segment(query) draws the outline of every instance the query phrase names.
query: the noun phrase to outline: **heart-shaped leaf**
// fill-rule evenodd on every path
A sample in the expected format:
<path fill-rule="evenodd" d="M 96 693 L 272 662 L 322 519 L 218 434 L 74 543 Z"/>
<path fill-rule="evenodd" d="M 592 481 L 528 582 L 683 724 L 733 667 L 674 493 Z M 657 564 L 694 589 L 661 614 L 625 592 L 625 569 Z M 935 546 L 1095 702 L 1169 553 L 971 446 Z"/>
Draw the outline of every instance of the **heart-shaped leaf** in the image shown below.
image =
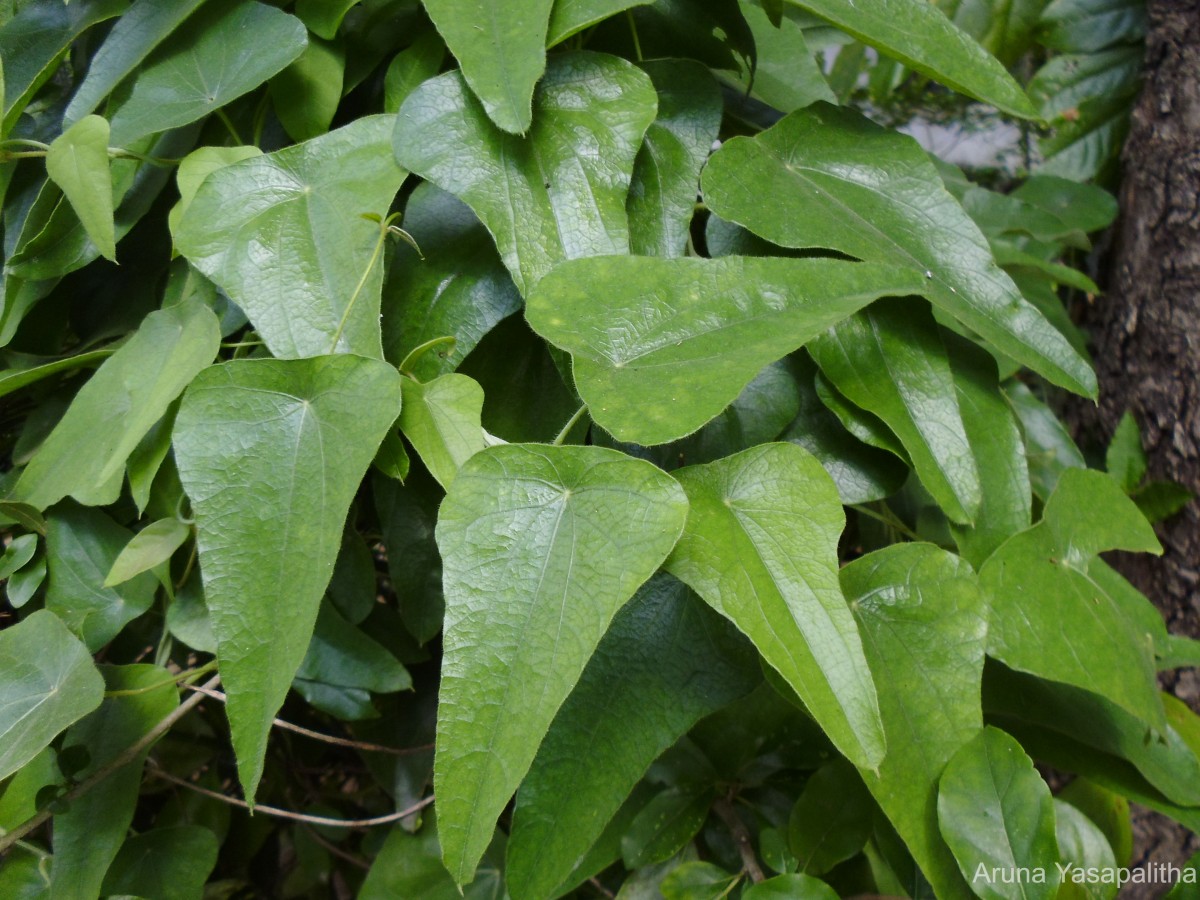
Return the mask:
<path fill-rule="evenodd" d="M 826 247 L 868 261 L 887 262 L 924 271 L 929 283 L 923 295 L 1012 358 L 1023 363 L 1055 383 L 1082 394 L 1094 397 L 1097 382 L 1089 365 L 1028 301 L 1024 300 L 1010 278 L 994 262 L 986 239 L 946 189 L 931 160 L 913 139 L 874 124 L 856 112 L 819 103 L 791 114 L 754 138 L 740 137 L 728 141 L 711 159 L 701 178 L 706 201 L 713 211 L 776 244 L 792 248 Z"/>
<path fill-rule="evenodd" d="M 446 612 L 434 784 L 439 800 L 440 836 L 447 866 L 459 884 L 469 881 L 492 836 L 495 821 L 532 762 L 540 742 L 617 611 L 662 562 L 682 531 L 687 506 L 680 487 L 653 465 L 598 446 L 511 445 L 493 447 L 475 455 L 460 470 L 441 507 L 436 534 L 443 560 Z"/>
<path fill-rule="evenodd" d="M 386 215 L 391 201 L 407 174 L 396 165 L 389 146 L 393 116 L 368 116 L 310 141 L 220 168 L 207 176 L 190 202 L 175 234 L 177 247 L 199 270 L 222 287 L 245 312 L 275 357 L 290 358 L 345 352 L 377 358 L 382 356 L 379 320 L 379 301 L 382 279 L 380 224 L 363 217 Z"/>
<path fill-rule="evenodd" d="M 403 382 L 404 401 L 399 426 L 441 486 L 448 489 L 460 468 L 471 456 L 485 447 L 486 443 L 480 419 L 484 396 L 479 384 L 465 375 L 451 373 L 424 384 L 408 379 Z"/>
<path fill-rule="evenodd" d="M 450 50 L 460 62 L 465 80 L 482 104 L 490 119 L 500 128 L 512 134 L 525 134 L 532 121 L 531 101 L 535 86 L 546 67 L 546 34 L 554 0 L 426 0 L 425 8 Z"/>
<path fill-rule="evenodd" d="M 527 300 L 526 316 L 534 329 L 551 343 L 573 354 L 575 383 L 594 420 L 619 439 L 646 445 L 664 443 L 695 431 L 731 403 L 760 370 L 880 296 L 921 292 L 925 280 L 918 270 L 833 260 L 738 257 L 664 259 L 617 256 L 566 262 L 539 283 Z"/>
<path fill-rule="evenodd" d="M 60 186 L 93 243 L 106 259 L 116 260 L 112 177 L 108 153 L 109 139 L 109 123 L 99 116 L 86 116 L 52 142 L 46 156 L 47 175 Z"/>
<path fill-rule="evenodd" d="M 637 153 L 657 106 L 652 82 L 639 68 L 617 57 L 585 52 L 554 54 L 535 93 L 533 126 L 525 138 L 501 132 L 487 117 L 459 73 L 453 72 L 425 82 L 404 101 L 396 120 L 394 147 L 399 163 L 468 203 L 493 236 L 504 261 L 523 296 L 559 261 L 580 257 L 629 252 L 629 234 L 625 205 Z"/>
<path fill-rule="evenodd" d="M 859 766 L 874 769 L 884 756 L 884 737 L 874 685 L 854 619 L 837 583 L 837 546 L 845 521 L 836 486 L 815 458 L 794 444 L 766 444 L 709 464 L 684 468 L 674 473 L 687 494 L 691 509 L 684 534 L 666 566 L 752 639 L 761 654 L 796 691 L 838 749 Z"/>
<path fill-rule="evenodd" d="M 194 509 L 200 563 L 218 654 L 239 773 L 247 798 L 253 798 L 261 774 L 268 731 L 308 647 L 321 597 L 333 573 L 347 510 L 379 444 L 401 410 L 401 376 L 385 362 L 347 355 L 299 360 L 242 360 L 211 367 L 197 377 L 185 394 L 175 423 L 174 442 L 180 478 Z"/>

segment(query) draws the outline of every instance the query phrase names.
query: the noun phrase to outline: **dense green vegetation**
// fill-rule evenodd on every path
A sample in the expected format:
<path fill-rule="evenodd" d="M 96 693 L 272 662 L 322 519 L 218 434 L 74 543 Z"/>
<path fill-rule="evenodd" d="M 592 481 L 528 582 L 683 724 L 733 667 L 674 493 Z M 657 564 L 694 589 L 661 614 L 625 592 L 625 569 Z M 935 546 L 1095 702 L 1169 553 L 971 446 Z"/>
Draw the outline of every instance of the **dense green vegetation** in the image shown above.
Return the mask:
<path fill-rule="evenodd" d="M 8 0 L 0 4 L 3 430 L 0 692 L 0 897 L 252 897 L 546 898 L 1113 897 L 1131 854 L 1130 799 L 1200 829 L 1200 720 L 1156 685 L 1156 672 L 1200 662 L 1196 643 L 1169 635 L 1156 609 L 1099 556 L 1108 550 L 1159 552 L 1152 525 L 1189 499 L 1174 485 L 1148 482 L 1136 422 L 1127 417 L 1104 459 L 1086 460 L 1052 410 L 1062 392 L 1094 397 L 1097 384 L 1069 303 L 1099 301 L 1085 262 L 1117 206 L 1107 191 L 1135 82 L 1143 13 L 1123 0 L 745 0 L 294 0 Z M 914 115 L 923 123 L 1018 122 L 1020 165 L 964 172 L 896 129 Z"/>

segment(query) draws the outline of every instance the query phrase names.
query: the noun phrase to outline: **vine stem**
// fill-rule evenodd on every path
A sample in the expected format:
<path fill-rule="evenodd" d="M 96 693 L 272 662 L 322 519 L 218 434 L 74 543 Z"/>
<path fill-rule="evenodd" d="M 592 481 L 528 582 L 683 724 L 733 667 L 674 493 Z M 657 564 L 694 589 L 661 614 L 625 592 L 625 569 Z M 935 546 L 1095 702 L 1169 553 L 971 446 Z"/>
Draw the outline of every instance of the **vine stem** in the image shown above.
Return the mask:
<path fill-rule="evenodd" d="M 433 749 L 432 743 L 408 748 L 399 748 L 342 738 L 314 731 L 275 717 L 272 725 L 324 743 L 351 748 L 367 752 L 377 752 L 400 756 L 411 755 Z M 227 701 L 224 693 L 201 686 L 186 684 L 183 686 L 190 690 L 205 694 L 223 703 Z"/>
<path fill-rule="evenodd" d="M 552 446 L 561 446 L 572 429 L 581 419 L 583 415 L 587 412 L 588 407 L 585 403 L 575 412 L 552 442 Z"/>
<path fill-rule="evenodd" d="M 435 798 L 431 795 L 403 810 L 381 816 L 364 819 L 352 820 L 310 815 L 256 803 L 253 808 L 254 812 L 273 817 L 282 818 L 319 826 L 363 829 L 396 822 L 415 814 L 433 803 Z M 227 804 L 249 810 L 251 806 L 244 800 L 214 791 L 168 773 L 152 763 L 152 774 L 160 779 Z"/>
<path fill-rule="evenodd" d="M 188 698 L 155 725 L 140 739 L 103 767 L 73 787 L 62 799 L 71 801 L 87 793 L 98 784 L 136 759 L 141 752 L 147 749 L 185 715 L 198 705 L 207 696 L 199 692 Z M 12 830 L 0 836 L 0 853 L 4 853 L 13 845 L 51 818 L 52 812 L 49 805 Z M 207 688 L 214 688 L 220 681 L 220 676 L 216 675 L 203 685 Z"/>
<path fill-rule="evenodd" d="M 765 875 L 755 855 L 750 834 L 734 808 L 729 796 L 718 799 L 713 806 L 713 810 L 726 826 L 734 839 L 745 870 L 753 883 L 765 881 Z"/>

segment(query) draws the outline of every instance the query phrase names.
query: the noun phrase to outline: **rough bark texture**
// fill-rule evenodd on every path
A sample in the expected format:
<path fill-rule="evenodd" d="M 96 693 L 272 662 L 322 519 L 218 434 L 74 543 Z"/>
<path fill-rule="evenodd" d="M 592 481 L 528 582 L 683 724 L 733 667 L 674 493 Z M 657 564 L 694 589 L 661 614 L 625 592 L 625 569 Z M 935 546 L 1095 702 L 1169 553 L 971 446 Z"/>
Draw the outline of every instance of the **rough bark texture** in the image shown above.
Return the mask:
<path fill-rule="evenodd" d="M 1133 114 L 1130 134 L 1124 150 L 1121 209 L 1108 292 L 1088 313 L 1101 392 L 1099 409 L 1077 410 L 1080 427 L 1093 438 L 1108 438 L 1125 409 L 1132 411 L 1142 429 L 1152 478 L 1176 480 L 1200 495 L 1200 0 L 1148 0 L 1149 23 L 1144 88 Z M 1181 513 L 1156 528 L 1165 551 L 1161 559 L 1143 555 L 1117 560 L 1119 569 L 1161 609 L 1172 631 L 1200 638 L 1200 504 L 1194 501 Z M 1197 849 L 1196 838 L 1159 816 L 1145 814 L 1135 819 L 1136 861 L 1181 862 Z M 1166 686 L 1198 709 L 1200 682 L 1195 671 L 1166 674 Z M 1141 893 L 1128 888 L 1122 897 L 1155 897 L 1164 889 L 1151 886 Z"/>

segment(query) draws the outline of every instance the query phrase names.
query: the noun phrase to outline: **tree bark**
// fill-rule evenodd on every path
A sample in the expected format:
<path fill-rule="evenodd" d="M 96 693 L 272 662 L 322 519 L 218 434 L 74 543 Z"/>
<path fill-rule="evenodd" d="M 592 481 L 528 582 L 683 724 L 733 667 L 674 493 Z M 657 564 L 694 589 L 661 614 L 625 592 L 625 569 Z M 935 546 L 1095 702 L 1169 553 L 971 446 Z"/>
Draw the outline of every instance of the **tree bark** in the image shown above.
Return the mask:
<path fill-rule="evenodd" d="M 1200 495 L 1200 0 L 1147 0 L 1149 19 L 1143 91 L 1133 111 L 1130 134 L 1124 149 L 1120 209 L 1108 294 L 1098 299 L 1087 314 L 1101 390 L 1099 408 L 1075 409 L 1083 437 L 1108 439 L 1124 411 L 1131 410 L 1141 428 L 1148 455 L 1150 478 L 1175 480 Z M 1200 638 L 1200 504 L 1193 500 L 1184 511 L 1156 528 L 1165 551 L 1161 559 L 1139 554 L 1115 560 L 1119 569 L 1160 608 L 1171 631 Z M 1196 848 L 1196 838 L 1161 817 L 1142 817 L 1134 823 L 1142 860 L 1182 862 Z M 1200 700 L 1200 682 L 1194 670 L 1166 674 L 1165 685 L 1196 709 Z M 1162 886 L 1142 896 L 1157 896 Z"/>

